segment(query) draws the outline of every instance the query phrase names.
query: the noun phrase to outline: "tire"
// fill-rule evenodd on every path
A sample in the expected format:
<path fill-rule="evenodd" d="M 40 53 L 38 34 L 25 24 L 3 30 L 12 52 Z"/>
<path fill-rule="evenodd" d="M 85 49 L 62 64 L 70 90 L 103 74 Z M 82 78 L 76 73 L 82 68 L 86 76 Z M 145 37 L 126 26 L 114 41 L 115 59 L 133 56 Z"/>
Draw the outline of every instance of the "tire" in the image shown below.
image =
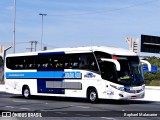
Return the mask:
<path fill-rule="evenodd" d="M 24 98 L 28 99 L 28 97 L 29 99 L 31 95 L 30 92 L 29 87 L 25 87 L 22 92 Z"/>
<path fill-rule="evenodd" d="M 98 95 L 96 89 L 91 89 L 90 91 L 89 89 L 88 96 L 88 100 L 92 103 L 97 103 L 98 99 Z"/>

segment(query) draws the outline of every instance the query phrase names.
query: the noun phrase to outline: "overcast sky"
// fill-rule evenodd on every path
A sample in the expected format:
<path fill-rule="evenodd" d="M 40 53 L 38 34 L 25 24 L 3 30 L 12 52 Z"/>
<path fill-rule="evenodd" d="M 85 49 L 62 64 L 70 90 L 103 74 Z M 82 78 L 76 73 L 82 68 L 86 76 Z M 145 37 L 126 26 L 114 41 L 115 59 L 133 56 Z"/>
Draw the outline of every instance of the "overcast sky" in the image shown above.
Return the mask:
<path fill-rule="evenodd" d="M 42 16 L 39 15 L 39 13 L 45 13 L 48 15 L 44 17 L 44 22 L 43 45 L 48 47 L 48 49 L 52 49 L 58 47 L 66 47 L 89 46 L 93 46 L 97 45 L 102 46 L 109 46 L 120 47 L 128 49 L 128 44 L 124 41 L 127 36 L 133 37 L 134 39 L 141 38 L 141 34 L 160 36 L 160 0 L 16 0 L 16 48 L 16 52 L 26 52 L 30 45 L 29 41 L 33 40 L 38 41 L 38 50 L 40 50 L 41 34 Z M 13 38 L 13 8 L 14 0 L 0 0 L 0 44 L 7 46 L 8 45 L 12 44 Z"/>

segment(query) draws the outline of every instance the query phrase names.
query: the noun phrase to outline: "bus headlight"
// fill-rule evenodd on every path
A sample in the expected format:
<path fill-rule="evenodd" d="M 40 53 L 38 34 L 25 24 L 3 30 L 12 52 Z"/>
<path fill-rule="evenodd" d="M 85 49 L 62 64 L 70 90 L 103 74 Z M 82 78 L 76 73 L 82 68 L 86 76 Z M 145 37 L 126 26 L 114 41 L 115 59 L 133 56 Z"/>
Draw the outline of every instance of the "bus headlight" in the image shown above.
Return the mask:
<path fill-rule="evenodd" d="M 124 87 L 118 87 L 113 85 L 109 85 L 112 87 L 121 91 L 125 91 Z"/>
<path fill-rule="evenodd" d="M 145 90 L 145 85 L 142 85 L 142 90 Z"/>
<path fill-rule="evenodd" d="M 124 87 L 118 87 L 118 90 L 123 91 L 125 91 Z"/>

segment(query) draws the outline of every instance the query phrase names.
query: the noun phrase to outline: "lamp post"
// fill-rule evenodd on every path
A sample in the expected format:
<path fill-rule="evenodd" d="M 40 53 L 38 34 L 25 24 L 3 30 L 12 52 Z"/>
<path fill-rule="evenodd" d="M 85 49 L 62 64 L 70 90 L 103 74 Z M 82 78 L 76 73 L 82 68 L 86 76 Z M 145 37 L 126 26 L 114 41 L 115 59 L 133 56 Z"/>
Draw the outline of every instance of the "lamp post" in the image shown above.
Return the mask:
<path fill-rule="evenodd" d="M 43 48 L 42 44 L 43 38 L 43 16 L 46 16 L 47 14 L 40 13 L 38 14 L 42 16 L 42 25 L 41 38 L 41 51 Z"/>
<path fill-rule="evenodd" d="M 15 29 L 16 17 L 16 0 L 14 0 L 14 15 L 13 28 L 13 47 L 12 45 L 13 49 L 13 53 L 15 53 Z"/>

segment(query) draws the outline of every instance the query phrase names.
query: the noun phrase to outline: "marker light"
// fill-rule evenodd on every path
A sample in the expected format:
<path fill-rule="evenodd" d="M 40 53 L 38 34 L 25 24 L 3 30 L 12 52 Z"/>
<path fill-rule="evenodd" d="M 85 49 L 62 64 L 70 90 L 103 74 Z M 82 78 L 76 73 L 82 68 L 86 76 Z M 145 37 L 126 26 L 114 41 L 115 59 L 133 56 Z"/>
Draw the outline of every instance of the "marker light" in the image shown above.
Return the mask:
<path fill-rule="evenodd" d="M 113 56 L 113 59 L 116 60 L 117 60 L 117 56 Z"/>

